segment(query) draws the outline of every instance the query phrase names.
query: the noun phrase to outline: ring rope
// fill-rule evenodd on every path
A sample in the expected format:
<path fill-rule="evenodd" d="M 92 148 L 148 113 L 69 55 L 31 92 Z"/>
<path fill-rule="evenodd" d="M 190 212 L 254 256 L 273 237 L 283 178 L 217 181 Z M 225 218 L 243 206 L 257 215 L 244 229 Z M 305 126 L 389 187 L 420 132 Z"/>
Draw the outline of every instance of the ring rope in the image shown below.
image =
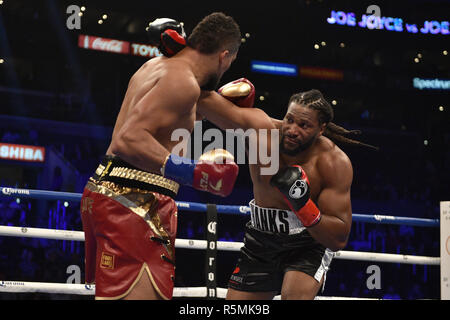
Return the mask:
<path fill-rule="evenodd" d="M 394 263 L 432 265 L 440 265 L 440 257 L 417 256 L 397 254 L 349 251 L 337 251 L 335 258 L 337 259 L 367 261 L 372 261 Z M 84 241 L 84 232 L 80 231 L 61 230 L 37 228 L 5 226 L 0 226 L 0 236 L 25 237 L 40 238 L 58 240 Z M 205 250 L 207 247 L 207 240 L 185 239 L 176 239 L 175 244 L 175 248 L 186 249 L 192 249 Z M 244 244 L 241 242 L 217 241 L 217 250 L 228 251 L 239 251 Z"/>
<path fill-rule="evenodd" d="M 0 281 L 0 292 L 37 292 L 71 294 L 90 295 L 95 295 L 95 285 L 59 283 L 26 282 L 20 281 Z M 337 251 L 335 257 L 337 259 L 411 264 L 434 265 L 440 265 L 441 257 L 432 257 L 353 251 Z M 80 231 L 4 226 L 0 226 L 0 236 L 30 237 L 60 240 L 84 241 L 84 232 Z M 75 202 L 80 202 L 82 194 L 74 193 L 0 187 L 0 196 L 49 200 L 61 200 Z M 358 222 L 393 224 L 427 227 L 439 227 L 440 223 L 439 219 L 428 219 L 379 215 L 365 215 L 352 213 L 353 221 Z M 208 297 L 208 287 L 184 287 L 174 289 L 173 297 L 197 297 L 201 298 Z M 207 249 L 207 240 L 176 239 L 175 247 L 189 249 Z M 246 206 L 215 205 L 217 212 L 221 214 L 250 214 L 250 208 Z M 180 210 L 198 212 L 207 212 L 208 205 L 200 203 L 179 201 L 175 203 Z M 234 251 L 239 251 L 244 244 L 240 242 L 217 241 L 217 250 Z M 381 299 L 344 297 L 327 297 L 317 296 L 314 300 L 383 300 Z M 216 288 L 217 298 L 225 298 L 227 289 L 221 288 Z M 273 300 L 280 300 L 282 296 L 275 296 Z"/>
<path fill-rule="evenodd" d="M 1 187 L 1 191 L 0 195 L 8 197 L 37 199 L 42 200 L 58 200 L 76 202 L 80 202 L 82 195 L 78 193 L 60 192 L 39 190 L 27 189 L 22 189 L 7 187 Z M 384 215 L 368 215 L 353 213 L 352 220 L 355 222 L 378 223 L 403 225 L 425 227 L 439 227 L 440 223 L 439 219 L 430 219 Z M 241 214 L 248 215 L 251 209 L 247 206 L 225 205 L 216 205 L 218 214 Z M 207 212 L 207 205 L 201 203 L 176 201 L 178 209 L 193 212 Z"/>
<path fill-rule="evenodd" d="M 62 294 L 85 295 L 95 295 L 95 285 L 76 284 L 66 283 L 55 283 L 35 282 L 13 281 L 0 281 L 0 292 L 9 293 L 43 293 Z M 173 297 L 205 298 L 207 295 L 207 287 L 175 287 L 173 293 Z M 382 300 L 380 299 L 349 297 L 321 296 L 317 296 L 314 300 Z M 225 299 L 227 291 L 227 288 L 217 288 L 217 298 Z M 274 297 L 274 300 L 280 300 L 281 296 L 279 295 Z"/>

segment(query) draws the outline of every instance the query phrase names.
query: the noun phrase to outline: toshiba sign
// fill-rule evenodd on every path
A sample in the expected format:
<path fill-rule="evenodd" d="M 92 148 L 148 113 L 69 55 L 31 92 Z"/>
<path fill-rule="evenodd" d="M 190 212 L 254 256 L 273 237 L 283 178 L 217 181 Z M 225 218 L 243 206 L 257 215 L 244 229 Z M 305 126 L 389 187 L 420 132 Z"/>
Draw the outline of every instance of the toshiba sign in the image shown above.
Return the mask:
<path fill-rule="evenodd" d="M 21 161 L 36 162 L 45 162 L 45 147 L 22 145 L 12 144 L 0 143 L 0 159 Z"/>

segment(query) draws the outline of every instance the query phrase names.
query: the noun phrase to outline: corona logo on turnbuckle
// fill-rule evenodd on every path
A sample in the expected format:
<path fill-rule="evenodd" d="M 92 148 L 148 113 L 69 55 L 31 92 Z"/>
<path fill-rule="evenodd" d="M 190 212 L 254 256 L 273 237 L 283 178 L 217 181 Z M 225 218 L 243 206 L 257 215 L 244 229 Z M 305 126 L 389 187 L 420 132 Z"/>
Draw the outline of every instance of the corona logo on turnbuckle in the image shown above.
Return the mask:
<path fill-rule="evenodd" d="M 89 291 L 93 291 L 95 289 L 95 285 L 91 284 L 85 284 L 85 289 Z"/>
<path fill-rule="evenodd" d="M 250 207 L 246 206 L 240 206 L 239 208 L 239 212 L 244 213 L 249 213 L 251 212 Z"/>
<path fill-rule="evenodd" d="M 0 281 L 0 287 L 12 287 L 21 286 L 25 286 L 25 284 L 24 282 L 10 281 L 2 281 L 4 280 Z"/>
<path fill-rule="evenodd" d="M 209 232 L 215 234 L 216 232 L 216 222 L 211 222 L 209 223 L 207 228 Z"/>
<path fill-rule="evenodd" d="M 13 189 L 5 187 L 3 188 L 2 189 L 2 193 L 5 195 L 11 195 L 11 190 Z"/>
<path fill-rule="evenodd" d="M 29 195 L 30 194 L 29 190 L 24 189 L 20 189 L 5 187 L 2 188 L 2 192 L 5 196 L 6 195 L 21 194 Z"/>

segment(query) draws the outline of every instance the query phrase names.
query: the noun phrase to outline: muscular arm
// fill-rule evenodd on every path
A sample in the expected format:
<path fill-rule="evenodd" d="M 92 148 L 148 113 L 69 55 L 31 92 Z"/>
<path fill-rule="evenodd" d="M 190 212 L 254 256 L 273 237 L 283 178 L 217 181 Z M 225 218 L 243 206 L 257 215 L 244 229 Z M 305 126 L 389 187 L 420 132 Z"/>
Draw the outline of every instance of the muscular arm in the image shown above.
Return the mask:
<path fill-rule="evenodd" d="M 129 113 L 127 119 L 116 136 L 112 141 L 111 148 L 112 153 L 140 169 L 158 173 L 167 156 L 170 152 L 154 137 L 160 132 L 175 127 L 180 118 L 191 111 L 200 94 L 199 88 L 185 78 L 178 75 L 167 75 L 161 78 L 137 103 Z"/>
<path fill-rule="evenodd" d="M 271 120 L 273 124 L 276 127 L 274 128 L 280 129 L 281 129 L 281 128 L 283 121 L 284 120 L 274 119 L 276 118 L 271 118 Z"/>
<path fill-rule="evenodd" d="M 353 175 L 353 171 L 350 160 L 344 155 L 334 158 L 328 157 L 318 161 L 318 169 L 324 179 L 324 186 L 317 200 L 317 204 L 322 216 L 320 222 L 314 226 L 308 229 L 308 231 L 314 239 L 326 247 L 334 251 L 342 250 L 346 246 L 351 227 L 352 219 L 352 211 L 351 206 L 350 191 Z"/>
<path fill-rule="evenodd" d="M 217 126 L 222 129 L 236 129 L 240 128 L 246 130 L 250 128 L 257 129 L 273 129 L 274 127 L 270 117 L 262 110 L 257 108 L 242 108 L 237 106 L 217 93 L 208 91 L 202 91 L 197 106 L 197 111 L 208 120 Z"/>

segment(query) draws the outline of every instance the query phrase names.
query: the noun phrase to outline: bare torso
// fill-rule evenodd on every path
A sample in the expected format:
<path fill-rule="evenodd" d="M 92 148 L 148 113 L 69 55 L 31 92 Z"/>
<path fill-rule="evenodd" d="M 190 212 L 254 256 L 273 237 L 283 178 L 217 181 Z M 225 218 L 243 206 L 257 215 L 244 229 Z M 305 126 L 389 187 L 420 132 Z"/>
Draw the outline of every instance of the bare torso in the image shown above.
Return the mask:
<path fill-rule="evenodd" d="M 327 138 L 322 136 L 316 142 L 307 153 L 304 152 L 294 157 L 287 156 L 280 153 L 279 163 L 280 167 L 291 165 L 300 165 L 305 171 L 309 179 L 311 195 L 311 199 L 316 202 L 320 194 L 323 185 L 324 175 L 333 174 L 332 172 L 325 172 L 319 170 L 318 162 L 327 161 L 332 161 L 337 158 L 345 158 L 347 157 L 343 151 L 335 145 L 332 141 Z M 272 208 L 288 209 L 288 207 L 279 191 L 270 185 L 271 175 L 260 175 L 260 165 L 249 165 L 251 177 L 253 182 L 253 189 L 255 201 L 258 206 Z"/>
<path fill-rule="evenodd" d="M 295 156 L 289 156 L 281 152 L 278 154 L 274 149 L 275 156 L 279 156 L 279 167 L 291 165 L 299 165 L 305 170 L 310 186 L 310 196 L 315 205 L 320 209 L 321 217 L 320 223 L 308 229 L 309 234 L 322 245 L 334 251 L 340 250 L 346 246 L 352 222 L 352 214 L 350 190 L 353 177 L 353 171 L 351 162 L 347 155 L 329 139 L 319 135 L 307 150 L 301 152 Z M 271 119 L 263 110 L 256 108 L 241 108 L 216 93 L 204 93 L 198 103 L 199 112 L 216 125 L 223 129 L 269 129 L 284 129 L 285 119 L 281 120 Z M 261 164 L 250 164 L 250 173 L 253 184 L 253 191 L 256 205 L 263 207 L 290 210 L 281 193 L 270 185 L 271 175 L 262 175 Z M 253 141 L 250 134 L 248 147 L 257 145 L 261 148 L 260 142 L 264 146 L 264 141 Z M 267 145 L 272 145 L 270 134 L 267 134 Z M 272 155 L 271 151 L 266 149 L 267 153 L 263 150 L 261 154 Z M 271 165 L 266 164 L 264 169 L 274 169 Z M 267 161 L 261 158 L 262 163 Z M 275 167 L 275 172 L 279 171 Z"/>
<path fill-rule="evenodd" d="M 157 163 L 161 161 L 164 147 L 169 153 L 179 141 L 172 141 L 171 136 L 175 129 L 184 129 L 192 131 L 196 117 L 196 104 L 200 91 L 197 81 L 188 63 L 180 59 L 160 57 L 148 61 L 132 76 L 114 127 L 111 143 L 106 154 L 111 155 L 116 155 L 117 145 L 121 141 L 120 156 L 125 160 L 144 170 L 157 172 Z M 183 97 L 184 94 L 190 98 Z"/>
<path fill-rule="evenodd" d="M 311 197 L 314 202 L 318 202 L 320 196 L 324 189 L 337 187 L 335 181 L 338 180 L 343 189 L 349 189 L 352 181 L 352 169 L 350 160 L 344 152 L 329 139 L 320 135 L 315 142 L 306 150 L 295 156 L 289 156 L 281 153 L 273 155 L 279 158 L 279 168 L 290 165 L 300 165 L 306 172 L 310 185 Z M 198 106 L 201 113 L 209 120 L 222 129 L 257 129 L 269 130 L 278 129 L 280 136 L 284 120 L 271 119 L 263 110 L 256 108 L 241 108 L 236 106 L 216 93 L 203 93 Z M 262 207 L 288 209 L 288 207 L 279 191 L 270 185 L 271 175 L 263 175 L 261 169 L 261 164 L 248 164 L 253 185 L 253 191 L 256 204 Z M 258 133 L 255 138 L 248 136 L 247 146 L 257 146 L 269 150 L 272 143 L 269 132 L 266 142 L 258 140 Z M 349 191 L 338 190 L 347 197 Z M 266 152 L 263 150 L 261 154 L 270 155 L 271 151 Z M 259 150 L 253 150 L 256 154 L 260 154 Z M 345 203 L 349 203 L 346 198 Z"/>

